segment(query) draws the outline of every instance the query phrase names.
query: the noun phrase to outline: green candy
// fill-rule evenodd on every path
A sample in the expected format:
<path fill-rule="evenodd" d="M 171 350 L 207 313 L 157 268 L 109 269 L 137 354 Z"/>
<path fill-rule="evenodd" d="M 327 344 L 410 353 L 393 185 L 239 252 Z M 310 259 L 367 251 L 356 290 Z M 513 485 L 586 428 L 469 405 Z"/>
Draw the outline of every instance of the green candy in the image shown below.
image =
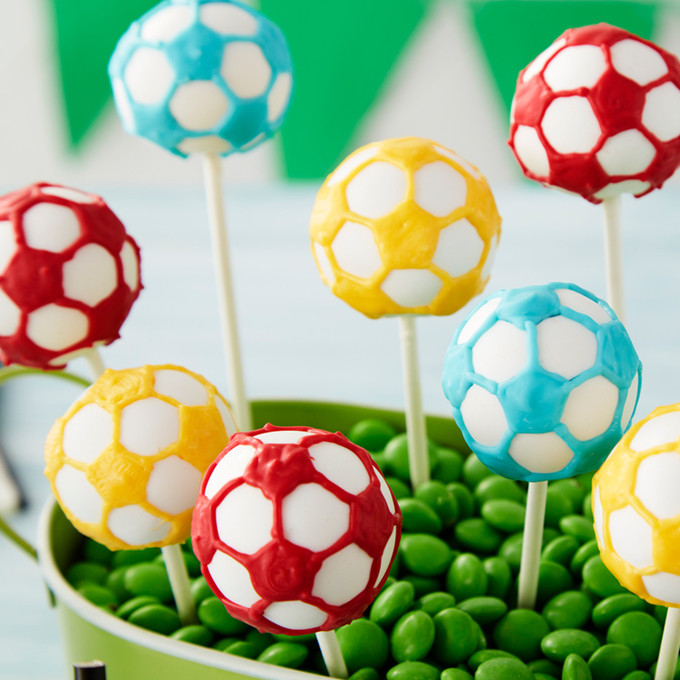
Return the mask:
<path fill-rule="evenodd" d="M 416 661 L 407 661 L 397 664 L 388 670 L 386 676 L 387 680 L 439 680 L 440 672 L 437 668 L 427 663 Z"/>
<path fill-rule="evenodd" d="M 555 678 L 561 678 L 562 668 L 546 658 L 540 658 L 532 661 L 527 664 L 530 670 L 536 675 L 542 675 Z"/>
<path fill-rule="evenodd" d="M 440 677 L 440 680 L 472 680 L 472 675 L 465 670 L 460 668 L 448 668 L 443 670 Z"/>
<path fill-rule="evenodd" d="M 256 630 L 250 630 L 246 635 L 246 641 L 253 645 L 255 647 L 257 656 L 275 641 L 274 636 L 268 633 L 261 633 Z M 300 641 L 299 636 L 297 641 Z"/>
<path fill-rule="evenodd" d="M 161 553 L 159 548 L 145 548 L 138 550 L 120 550 L 115 552 L 112 558 L 111 563 L 112 568 L 116 568 L 122 566 L 128 566 L 152 561 Z"/>
<path fill-rule="evenodd" d="M 385 447 L 384 452 L 385 459 L 390 469 L 399 478 L 408 483 L 410 478 L 408 451 L 408 443 L 406 433 L 401 433 L 391 438 Z M 428 459 L 428 469 L 431 470 L 436 461 L 436 446 L 428 441 L 427 447 Z"/>
<path fill-rule="evenodd" d="M 213 639 L 213 635 L 211 631 L 204 626 L 200 625 L 189 625 L 178 629 L 171 634 L 170 637 L 176 640 L 204 646 L 211 646 Z"/>
<path fill-rule="evenodd" d="M 484 502 L 481 508 L 481 514 L 483 518 L 492 528 L 505 533 L 513 533 L 522 530 L 524 524 L 525 506 L 518 502 L 513 500 L 503 499 L 493 499 Z"/>
<path fill-rule="evenodd" d="M 542 614 L 545 619 L 553 630 L 575 628 L 582 628 L 589 620 L 593 606 L 589 597 L 580 591 L 570 590 L 558 594 L 549 601 L 543 609 Z"/>
<path fill-rule="evenodd" d="M 599 555 L 599 549 L 595 540 L 591 540 L 581 545 L 572 558 L 569 568 L 573 575 L 581 576 L 584 565 L 593 555 Z"/>
<path fill-rule="evenodd" d="M 199 577 L 190 586 L 192 597 L 195 604 L 198 605 L 207 598 L 213 596 L 213 592 L 204 577 Z"/>
<path fill-rule="evenodd" d="M 258 661 L 284 667 L 293 668 L 299 668 L 305 661 L 309 653 L 308 648 L 302 644 L 291 642 L 277 642 L 266 648 L 257 658 Z"/>
<path fill-rule="evenodd" d="M 437 514 L 445 526 L 454 522 L 457 518 L 459 513 L 457 500 L 454 494 L 449 490 L 445 484 L 439 481 L 433 480 L 421 484 L 415 489 L 414 497 L 430 506 Z"/>
<path fill-rule="evenodd" d="M 188 573 L 190 577 L 195 578 L 201 575 L 201 566 L 200 562 L 192 552 L 183 551 L 182 554 Z"/>
<path fill-rule="evenodd" d="M 643 611 L 646 607 L 646 603 L 639 597 L 630 593 L 620 593 L 606 598 L 597 603 L 593 608 L 592 613 L 592 620 L 595 627 L 601 629 L 605 629 L 609 627 L 613 621 L 623 614 L 633 611 Z"/>
<path fill-rule="evenodd" d="M 590 522 L 594 521 L 594 517 L 592 507 L 592 494 L 588 493 L 584 498 L 581 509 L 583 516 L 587 518 Z"/>
<path fill-rule="evenodd" d="M 467 599 L 459 603 L 458 608 L 471 616 L 481 627 L 496 622 L 506 614 L 508 607 L 504 601 L 498 598 L 485 596 L 480 596 Z"/>
<path fill-rule="evenodd" d="M 483 464 L 475 454 L 470 454 L 466 459 L 463 466 L 463 480 L 470 489 L 474 489 L 482 480 L 495 474 Z"/>
<path fill-rule="evenodd" d="M 89 583 L 85 582 L 77 588 L 77 592 L 90 602 L 98 606 L 112 611 L 116 609 L 118 605 L 118 600 L 114 592 L 104 586 L 93 583 Z"/>
<path fill-rule="evenodd" d="M 499 621 L 494 630 L 494 638 L 497 648 L 510 652 L 526 663 L 539 657 L 541 653 L 541 639 L 550 632 L 548 624 L 539 613 L 526 609 L 516 609 L 509 612 Z"/>
<path fill-rule="evenodd" d="M 534 675 L 523 662 L 518 659 L 506 658 L 497 658 L 486 661 L 480 665 L 475 674 L 475 680 L 534 680 Z"/>
<path fill-rule="evenodd" d="M 406 575 L 402 580 L 411 584 L 414 588 L 416 597 L 418 598 L 430 592 L 437 590 L 441 586 L 438 579 L 425 577 L 414 575 Z"/>
<path fill-rule="evenodd" d="M 592 674 L 590 668 L 585 660 L 579 655 L 574 653 L 567 656 L 564 662 L 561 680 L 592 680 Z"/>
<path fill-rule="evenodd" d="M 575 629 L 562 629 L 554 631 L 543 637 L 540 644 L 541 650 L 549 660 L 556 662 L 564 662 L 569 654 L 574 653 L 585 659 L 590 657 L 600 645 L 596 637 L 586 631 Z"/>
<path fill-rule="evenodd" d="M 97 563 L 105 566 L 109 566 L 113 559 L 115 553 L 103 545 L 91 539 L 87 539 L 83 547 L 83 554 L 87 562 Z"/>
<path fill-rule="evenodd" d="M 594 539 L 595 535 L 592 521 L 580 515 L 568 515 L 563 517 L 559 521 L 559 529 L 565 534 L 573 537 L 582 544 L 586 542 Z"/>
<path fill-rule="evenodd" d="M 131 598 L 132 594 L 125 586 L 125 578 L 128 567 L 119 567 L 110 572 L 107 576 L 105 582 L 106 587 L 114 592 L 119 602 L 124 602 Z"/>
<path fill-rule="evenodd" d="M 455 482 L 447 484 L 447 489 L 455 496 L 458 506 L 458 519 L 461 520 L 471 517 L 474 511 L 475 501 L 472 492 L 463 484 L 459 482 Z"/>
<path fill-rule="evenodd" d="M 481 630 L 476 622 L 467 614 L 455 608 L 448 608 L 438 613 L 433 619 L 435 626 L 435 639 L 433 647 L 433 655 L 438 662 L 447 666 L 453 666 L 464 662 L 477 650 L 480 639 Z"/>
<path fill-rule="evenodd" d="M 224 647 L 223 651 L 230 654 L 244 658 L 255 659 L 258 655 L 262 653 L 254 644 L 244 640 L 236 640 Z"/>
<path fill-rule="evenodd" d="M 205 599 L 198 607 L 197 611 L 197 615 L 200 622 L 211 630 L 224 635 L 236 635 L 248 630 L 248 626 L 230 615 L 223 604 L 218 598 L 213 596 Z"/>
<path fill-rule="evenodd" d="M 172 598 L 172 591 L 166 569 L 163 564 L 149 563 L 139 563 L 129 567 L 125 575 L 124 585 L 127 590 L 134 595 L 146 595 L 155 597 L 162 602 L 169 602 Z"/>
<path fill-rule="evenodd" d="M 446 576 L 446 589 L 459 601 L 474 597 L 485 595 L 488 583 L 488 577 L 481 560 L 474 553 L 462 553 L 455 558 L 450 567 Z"/>
<path fill-rule="evenodd" d="M 422 610 L 431 616 L 435 615 L 444 609 L 455 606 L 455 597 L 450 593 L 442 591 L 434 591 L 424 595 L 415 602 L 414 608 Z"/>
<path fill-rule="evenodd" d="M 545 526 L 550 527 L 557 528 L 562 518 L 573 513 L 574 509 L 570 501 L 553 488 L 549 486 L 546 494 L 545 521 Z"/>
<path fill-rule="evenodd" d="M 490 596 L 504 599 L 508 593 L 512 579 L 512 573 L 506 560 L 501 557 L 489 557 L 483 560 L 483 566 L 487 576 L 487 594 Z"/>
<path fill-rule="evenodd" d="M 401 581 L 393 584 L 381 592 L 374 601 L 371 607 L 369 615 L 370 620 L 381 625 L 390 625 L 399 619 L 413 604 L 415 596 L 415 591 L 414 586 L 410 583 L 405 581 Z"/>
<path fill-rule="evenodd" d="M 392 630 L 391 639 L 391 648 L 394 659 L 399 662 L 410 661 L 419 661 L 427 655 L 433 645 L 435 636 L 435 627 L 431 616 L 422 610 L 417 610 L 406 613 L 399 619 Z"/>
<path fill-rule="evenodd" d="M 566 535 L 561 535 L 549 542 L 542 551 L 541 555 L 541 559 L 559 563 L 565 566 L 569 566 L 573 557 L 576 553 L 579 547 L 579 543 L 574 537 Z"/>
<path fill-rule="evenodd" d="M 637 611 L 630 611 L 619 616 L 610 626 L 607 633 L 606 643 L 623 644 L 630 648 L 636 658 L 639 667 L 649 667 L 658 657 L 662 634 L 662 627 L 656 619 L 648 613 Z"/>
<path fill-rule="evenodd" d="M 349 430 L 348 437 L 351 441 L 373 453 L 382 451 L 388 443 L 396 434 L 396 430 L 388 423 L 383 420 L 370 418 L 359 421 Z"/>
<path fill-rule="evenodd" d="M 447 570 L 453 557 L 452 550 L 444 540 L 428 534 L 407 534 L 402 536 L 399 551 L 402 557 L 404 565 L 414 574 L 427 577 L 440 575 Z"/>
<path fill-rule="evenodd" d="M 142 628 L 165 635 L 170 635 L 181 627 L 181 622 L 177 613 L 172 609 L 166 606 L 159 604 L 149 604 L 139 608 L 132 612 L 128 618 L 129 622 Z"/>
<path fill-rule="evenodd" d="M 109 571 L 104 565 L 92 562 L 78 562 L 69 568 L 65 575 L 67 582 L 77 589 L 81 584 L 89 584 L 104 585 Z"/>
<path fill-rule="evenodd" d="M 573 588 L 573 579 L 568 569 L 561 564 L 544 560 L 539 563 L 539 574 L 537 592 L 537 600 L 541 603 L 545 603 L 561 592 Z"/>
<path fill-rule="evenodd" d="M 410 497 L 412 492 L 409 485 L 397 477 L 387 476 L 385 478 L 394 495 L 397 500 L 405 499 Z"/>
<path fill-rule="evenodd" d="M 232 644 L 238 640 L 235 638 L 223 638 L 213 643 L 212 648 L 219 651 L 223 651 Z"/>
<path fill-rule="evenodd" d="M 624 676 L 623 680 L 651 680 L 652 676 L 648 672 L 641 670 L 636 670 L 629 673 Z"/>
<path fill-rule="evenodd" d="M 474 488 L 474 497 L 479 506 L 490 500 L 504 499 L 514 501 L 526 506 L 526 493 L 515 481 L 494 475 L 485 478 Z"/>
<path fill-rule="evenodd" d="M 624 645 L 618 644 L 605 644 L 595 651 L 587 662 L 589 666 L 592 674 L 593 680 L 622 680 L 625 675 L 635 670 L 637 666 L 636 658 L 634 654 L 629 648 Z"/>
<path fill-rule="evenodd" d="M 497 551 L 502 541 L 502 536 L 483 519 L 475 517 L 472 517 L 458 522 L 455 527 L 455 534 L 456 540 L 466 548 L 479 553 L 489 554 Z"/>
<path fill-rule="evenodd" d="M 502 544 L 498 552 L 498 556 L 504 559 L 508 564 L 512 572 L 515 573 L 519 572 L 521 561 L 521 556 L 523 539 L 523 535 L 521 532 L 509 536 Z"/>
<path fill-rule="evenodd" d="M 116 616 L 123 619 L 128 619 L 131 614 L 142 607 L 153 604 L 161 604 L 156 598 L 149 596 L 138 596 L 130 599 L 117 608 L 116 612 Z"/>
<path fill-rule="evenodd" d="M 489 660 L 497 658 L 507 658 L 519 660 L 513 655 L 502 650 L 490 649 L 482 649 L 475 652 L 467 661 L 467 665 L 472 671 L 476 671 L 481 664 Z"/>
<path fill-rule="evenodd" d="M 442 447 L 438 447 L 436 451 L 436 461 L 432 473 L 433 479 L 440 481 L 444 483 L 448 483 L 459 480 L 461 478 L 464 459 L 460 453 L 452 449 Z"/>
<path fill-rule="evenodd" d="M 380 675 L 376 669 L 372 668 L 362 668 L 357 671 L 349 676 L 348 680 L 379 680 Z"/>
<path fill-rule="evenodd" d="M 442 521 L 439 516 L 428 504 L 421 500 L 414 498 L 404 498 L 399 500 L 399 504 L 402 514 L 402 531 L 405 533 L 422 533 L 437 534 L 441 531 L 443 526 Z"/>
<path fill-rule="evenodd" d="M 583 567 L 582 576 L 584 585 L 599 596 L 604 598 L 619 593 L 625 593 L 629 592 L 621 585 L 606 567 L 598 554 L 589 558 Z"/>
<path fill-rule="evenodd" d="M 368 667 L 379 669 L 386 663 L 389 651 L 389 641 L 387 635 L 377 623 L 361 618 L 340 628 L 336 632 L 339 645 L 349 673 L 353 673 L 361 668 Z"/>
<path fill-rule="evenodd" d="M 590 482 L 583 484 L 581 481 L 574 478 L 565 479 L 552 481 L 549 486 L 555 491 L 569 500 L 574 511 L 581 505 L 590 488 Z"/>

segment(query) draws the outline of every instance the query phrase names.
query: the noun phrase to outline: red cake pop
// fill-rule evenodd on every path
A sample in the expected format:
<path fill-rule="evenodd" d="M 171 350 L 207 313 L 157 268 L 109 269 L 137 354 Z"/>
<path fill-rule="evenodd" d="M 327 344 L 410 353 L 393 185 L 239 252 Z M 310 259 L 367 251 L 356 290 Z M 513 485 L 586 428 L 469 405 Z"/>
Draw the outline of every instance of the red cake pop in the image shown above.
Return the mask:
<path fill-rule="evenodd" d="M 675 170 L 680 162 L 680 63 L 676 57 L 652 43 L 606 23 L 567 30 L 519 74 L 511 115 L 510 144 L 525 174 L 536 181 L 577 193 L 594 204 L 624 192 L 641 196 L 662 185 Z"/>
<path fill-rule="evenodd" d="M 0 197 L 0 360 L 6 364 L 16 363 L 42 369 L 62 369 L 70 358 L 79 352 L 95 346 L 109 344 L 119 336 L 119 330 L 141 289 L 138 246 L 126 232 L 122 223 L 99 196 L 58 185 L 37 183 Z"/>
<path fill-rule="evenodd" d="M 263 430 L 233 435 L 228 446 L 206 472 L 193 517 L 192 544 L 208 583 L 233 616 L 265 632 L 295 634 L 333 630 L 359 617 L 374 598 L 386 579 L 400 538 L 401 515 L 393 494 L 368 453 L 339 434 L 305 427 L 284 428 L 267 425 Z"/>

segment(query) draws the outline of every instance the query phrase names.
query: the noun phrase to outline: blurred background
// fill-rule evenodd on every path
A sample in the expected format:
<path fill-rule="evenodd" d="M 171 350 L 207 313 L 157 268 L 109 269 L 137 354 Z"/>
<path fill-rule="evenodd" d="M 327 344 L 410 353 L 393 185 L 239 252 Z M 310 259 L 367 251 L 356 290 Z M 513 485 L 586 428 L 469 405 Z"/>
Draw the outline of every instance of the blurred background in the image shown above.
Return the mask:
<path fill-rule="evenodd" d="M 295 70 L 296 91 L 281 134 L 249 153 L 225 161 L 225 175 L 244 181 L 321 179 L 350 151 L 367 142 L 392 136 L 416 135 L 429 137 L 449 146 L 480 167 L 492 183 L 519 179 L 520 173 L 505 143 L 509 108 L 518 72 L 566 28 L 604 21 L 620 26 L 680 54 L 680 2 L 674 0 L 345 0 L 338 2 L 311 0 L 255 0 L 249 3 L 258 7 L 281 27 L 289 42 Z M 133 20 L 157 3 L 152 0 L 0 0 L 0 81 L 3 85 L 2 126 L 0 133 L 0 186 L 17 187 L 39 179 L 78 186 L 147 183 L 153 185 L 200 183 L 194 160 L 182 160 L 123 132 L 112 105 L 106 64 L 120 35 Z"/>

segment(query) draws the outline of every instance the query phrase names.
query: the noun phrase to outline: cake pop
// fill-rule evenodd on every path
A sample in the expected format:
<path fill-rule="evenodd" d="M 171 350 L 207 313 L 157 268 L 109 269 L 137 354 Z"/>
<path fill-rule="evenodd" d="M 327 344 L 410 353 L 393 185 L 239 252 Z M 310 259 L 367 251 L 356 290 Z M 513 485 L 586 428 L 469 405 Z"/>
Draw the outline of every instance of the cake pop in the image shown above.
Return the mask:
<path fill-rule="evenodd" d="M 640 197 L 659 187 L 674 172 L 680 161 L 680 63 L 675 56 L 653 44 L 620 28 L 605 23 L 567 30 L 520 73 L 512 107 L 509 143 L 526 176 L 542 183 L 579 194 L 595 204 L 624 192 Z"/>
<path fill-rule="evenodd" d="M 358 617 L 379 592 L 397 550 L 400 533 L 401 515 L 396 500 L 370 455 L 341 435 L 305 427 L 276 427 L 269 425 L 262 429 L 233 436 L 229 444 L 205 474 L 193 519 L 192 544 L 208 583 L 233 616 L 263 631 L 294 634 L 333 630 Z"/>
<path fill-rule="evenodd" d="M 0 198 L 0 360 L 6 364 L 16 363 L 45 370 L 62 368 L 72 356 L 94 347 L 111 343 L 119 336 L 119 330 L 141 289 L 138 246 L 126 232 L 122 223 L 99 196 L 59 185 L 36 183 Z"/>

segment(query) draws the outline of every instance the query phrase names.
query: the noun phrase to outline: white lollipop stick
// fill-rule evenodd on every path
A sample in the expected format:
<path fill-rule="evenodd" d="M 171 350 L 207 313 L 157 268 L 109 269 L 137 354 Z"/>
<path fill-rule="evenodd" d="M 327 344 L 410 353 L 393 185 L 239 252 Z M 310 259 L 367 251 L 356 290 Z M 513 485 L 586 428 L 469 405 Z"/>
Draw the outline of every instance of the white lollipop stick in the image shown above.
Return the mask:
<path fill-rule="evenodd" d="M 422 405 L 421 390 L 418 366 L 416 329 L 414 316 L 399 316 L 401 348 L 403 373 L 406 404 L 406 426 L 410 475 L 413 488 L 417 488 L 422 484 L 429 481 L 429 465 L 427 451 L 426 423 Z"/>
<path fill-rule="evenodd" d="M 212 237 L 212 248 L 215 268 L 226 363 L 228 371 L 227 380 L 231 405 L 234 411 L 236 424 L 240 430 L 248 431 L 252 429 L 252 421 L 250 407 L 246 398 L 240 353 L 227 235 L 226 221 L 221 189 L 221 173 L 219 157 L 214 154 L 204 154 L 204 174 L 209 223 Z"/>
<path fill-rule="evenodd" d="M 335 631 L 319 631 L 316 635 L 320 650 L 330 677 L 344 679 L 348 677 L 348 671 L 343 657 L 341 652 Z"/>
<path fill-rule="evenodd" d="M 680 609 L 673 607 L 669 607 L 668 609 L 654 680 L 670 680 L 673 678 L 678 660 L 678 654 L 680 650 Z"/>
<path fill-rule="evenodd" d="M 530 482 L 528 486 L 528 493 L 523 536 L 521 560 L 518 584 L 518 608 L 534 609 L 536 601 L 543 530 L 548 481 L 539 482 Z"/>
<path fill-rule="evenodd" d="M 183 625 L 187 625 L 196 622 L 196 610 L 194 601 L 191 593 L 189 577 L 180 546 L 176 544 L 161 548 L 171 587 L 180 619 Z"/>
<path fill-rule="evenodd" d="M 93 346 L 83 352 L 83 356 L 86 360 L 89 366 L 93 381 L 95 381 L 105 372 L 105 366 L 100 353 L 97 347 Z"/>
<path fill-rule="evenodd" d="M 620 213 L 621 197 L 618 195 L 611 198 L 604 199 L 603 204 L 604 209 L 605 261 L 607 281 L 607 300 L 621 321 L 625 322 L 624 298 L 623 289 L 623 273 L 621 239 Z"/>

